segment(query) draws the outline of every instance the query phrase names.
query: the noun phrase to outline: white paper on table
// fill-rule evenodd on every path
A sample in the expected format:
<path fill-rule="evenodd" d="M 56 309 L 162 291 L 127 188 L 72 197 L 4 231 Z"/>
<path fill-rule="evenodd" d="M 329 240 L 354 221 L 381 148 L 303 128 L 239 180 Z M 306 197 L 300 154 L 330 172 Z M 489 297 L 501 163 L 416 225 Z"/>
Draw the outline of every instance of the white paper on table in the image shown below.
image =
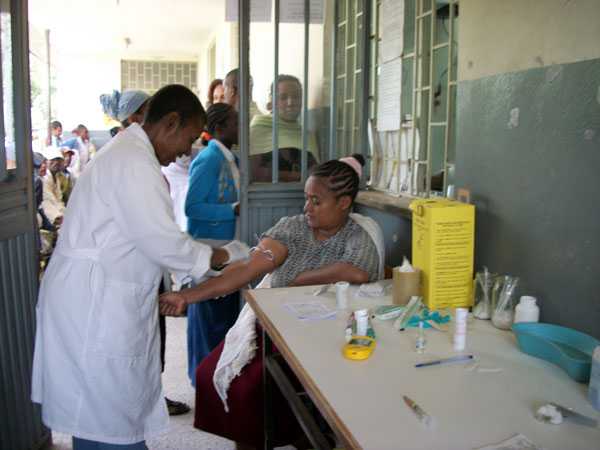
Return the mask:
<path fill-rule="evenodd" d="M 357 297 L 380 297 L 385 295 L 386 286 L 387 287 L 392 285 L 385 285 L 379 282 L 373 282 L 371 283 L 365 283 L 360 285 L 359 289 L 356 294 Z"/>
<path fill-rule="evenodd" d="M 271 6 L 272 4 L 271 0 L 251 0 L 250 7 L 250 22 L 271 22 Z M 225 21 L 228 22 L 238 22 L 238 0 L 227 0 L 226 2 Z"/>
<path fill-rule="evenodd" d="M 294 315 L 297 319 L 305 321 L 311 321 L 331 319 L 336 316 L 336 311 L 331 309 L 319 302 L 307 302 L 303 303 L 287 303 L 283 306 Z"/>
<path fill-rule="evenodd" d="M 381 41 L 379 45 L 379 60 L 380 64 L 401 57 L 403 50 L 404 7 L 404 0 L 382 0 L 381 4 L 379 17 L 381 29 Z"/>
<path fill-rule="evenodd" d="M 280 0 L 280 23 L 304 23 L 304 0 Z M 310 0 L 309 8 L 310 24 L 318 24 L 323 23 L 323 17 L 324 13 L 323 0 Z"/>
<path fill-rule="evenodd" d="M 528 438 L 521 434 L 518 434 L 510 438 L 497 444 L 493 444 L 488 446 L 482 447 L 476 450 L 543 450 L 543 448 L 538 446 L 531 442 Z"/>
<path fill-rule="evenodd" d="M 402 59 L 399 57 L 391 61 L 384 63 L 380 66 L 380 72 L 378 76 L 378 91 L 377 114 L 377 131 L 394 131 L 400 129 L 401 121 L 401 99 L 402 77 Z"/>

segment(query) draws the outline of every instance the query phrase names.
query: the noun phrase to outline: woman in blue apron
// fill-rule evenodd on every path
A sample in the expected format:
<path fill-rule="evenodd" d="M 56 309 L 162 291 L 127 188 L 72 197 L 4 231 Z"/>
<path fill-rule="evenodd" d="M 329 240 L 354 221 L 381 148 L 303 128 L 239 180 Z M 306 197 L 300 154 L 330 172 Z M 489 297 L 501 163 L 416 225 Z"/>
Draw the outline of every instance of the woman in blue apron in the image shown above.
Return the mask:
<path fill-rule="evenodd" d="M 207 131 L 204 135 L 208 144 L 193 161 L 190 167 L 189 187 L 185 204 L 185 212 L 188 219 L 188 232 L 193 238 L 209 245 L 223 245 L 234 239 L 239 208 L 238 196 L 239 192 L 239 173 L 235 158 L 230 149 L 233 145 L 237 144 L 238 128 L 238 114 L 232 106 L 222 103 L 210 105 L 207 111 Z M 235 322 L 239 313 L 239 296 L 236 292 L 225 297 L 191 305 L 188 309 L 188 372 L 191 382 L 195 386 L 195 368 L 224 338 L 228 330 Z"/>

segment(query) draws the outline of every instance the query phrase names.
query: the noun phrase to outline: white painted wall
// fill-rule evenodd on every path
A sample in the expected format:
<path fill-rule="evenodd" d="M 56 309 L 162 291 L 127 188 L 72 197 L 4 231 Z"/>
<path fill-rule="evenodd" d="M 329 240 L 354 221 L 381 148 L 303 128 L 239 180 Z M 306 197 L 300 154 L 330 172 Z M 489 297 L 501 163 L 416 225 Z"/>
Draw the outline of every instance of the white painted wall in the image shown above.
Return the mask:
<path fill-rule="evenodd" d="M 600 0 L 460 0 L 459 57 L 459 80 L 475 79 L 491 75 L 557 64 L 569 63 L 589 59 L 600 58 Z"/>
<path fill-rule="evenodd" d="M 223 79 L 230 70 L 238 66 L 237 47 L 237 26 L 229 22 L 224 22 L 204 41 L 199 53 L 198 62 L 198 83 L 200 99 L 205 107 L 207 98 L 208 88 L 213 78 L 209 75 L 209 48 L 213 42 L 216 44 L 216 78 Z"/>
<path fill-rule="evenodd" d="M 98 99 L 100 95 L 121 88 L 120 75 L 120 59 L 135 59 L 151 61 L 198 61 L 206 38 L 225 20 L 225 0 L 177 0 L 176 5 L 166 0 L 129 0 L 125 1 L 71 0 L 29 0 L 29 19 L 32 50 L 36 52 L 38 58 L 45 58 L 44 29 L 51 29 L 51 46 L 54 89 L 52 118 L 62 121 L 66 133 L 79 123 L 84 123 L 91 129 L 107 129 Z M 39 128 L 45 136 L 46 119 L 45 113 L 34 113 L 34 128 Z M 40 85 L 45 88 L 47 76 L 44 66 L 31 72 Z"/>
<path fill-rule="evenodd" d="M 96 130 L 109 128 L 106 124 L 99 99 L 100 94 L 110 93 L 115 89 L 120 90 L 120 58 L 116 56 L 105 55 L 104 57 L 79 55 L 76 60 L 70 59 L 67 54 L 56 59 L 54 65 L 56 82 L 55 86 L 56 90 L 53 99 L 53 118 L 58 119 L 62 122 L 65 135 L 79 123 L 83 123 L 90 129 Z"/>

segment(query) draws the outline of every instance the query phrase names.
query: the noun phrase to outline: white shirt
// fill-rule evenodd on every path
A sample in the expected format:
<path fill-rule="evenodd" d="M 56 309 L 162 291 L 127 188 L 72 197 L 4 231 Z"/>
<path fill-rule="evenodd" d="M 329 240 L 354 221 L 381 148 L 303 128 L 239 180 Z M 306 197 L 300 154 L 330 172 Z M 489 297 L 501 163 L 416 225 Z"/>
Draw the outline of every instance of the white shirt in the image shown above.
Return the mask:
<path fill-rule="evenodd" d="M 188 190 L 189 182 L 189 168 L 191 160 L 189 157 L 183 157 L 161 169 L 163 174 L 169 183 L 169 192 L 173 205 L 173 209 L 176 222 L 182 231 L 187 232 L 187 217 L 185 213 L 185 202 Z"/>
<path fill-rule="evenodd" d="M 37 308 L 37 329 L 33 368 L 32 401 L 42 404 L 42 421 L 53 430 L 86 439 L 116 444 L 129 444 L 145 440 L 167 429 L 168 417 L 161 385 L 161 369 L 159 348 L 157 289 L 162 271 L 167 269 L 182 276 L 186 274 L 197 280 L 208 270 L 212 249 L 190 239 L 175 223 L 167 186 L 148 136 L 139 125 L 133 124 L 107 144 L 103 151 L 92 160 L 81 176 L 70 198 L 57 246 L 42 281 Z"/>
<path fill-rule="evenodd" d="M 92 158 L 92 154 L 95 148 L 91 141 L 85 142 L 79 135 L 77 138 L 77 145 L 79 153 L 80 167 L 80 171 L 84 168 Z"/>

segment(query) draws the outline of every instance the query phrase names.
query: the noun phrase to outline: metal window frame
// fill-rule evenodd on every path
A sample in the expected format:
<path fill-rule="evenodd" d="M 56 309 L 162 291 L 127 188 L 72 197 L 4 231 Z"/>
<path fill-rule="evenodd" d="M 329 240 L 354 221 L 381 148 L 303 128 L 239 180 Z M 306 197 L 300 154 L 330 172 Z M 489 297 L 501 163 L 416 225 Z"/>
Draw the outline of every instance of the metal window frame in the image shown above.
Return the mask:
<path fill-rule="evenodd" d="M 454 98 L 451 94 L 452 88 L 457 89 L 457 85 L 456 74 L 453 73 L 452 61 L 454 56 L 453 51 L 454 31 L 455 5 L 459 5 L 459 0 L 449 0 L 449 13 L 448 46 L 447 79 L 446 93 L 447 97 L 446 108 L 446 123 L 445 136 L 444 157 L 443 161 L 444 167 L 444 182 L 443 186 L 444 192 L 447 192 L 449 181 L 449 175 L 448 177 L 449 168 L 455 164 L 455 160 L 451 163 L 448 162 L 448 149 L 450 145 L 451 130 L 456 126 L 454 118 L 456 107 Z"/>
<path fill-rule="evenodd" d="M 30 96 L 28 25 L 28 11 L 27 2 L 16 0 L 11 0 L 9 6 L 11 33 L 12 93 L 13 128 L 16 168 L 8 170 L 7 165 L 7 155 L 5 142 L 6 130 L 6 123 L 4 115 L 4 75 L 0 72 L 0 87 L 2 91 L 0 95 L 0 118 L 1 122 L 0 151 L 0 183 L 5 185 L 14 184 L 24 184 L 31 188 L 28 197 L 34 198 L 33 186 L 31 139 Z M 32 220 L 36 219 L 32 211 Z"/>
<path fill-rule="evenodd" d="M 249 227 L 248 187 L 249 183 L 249 115 L 250 97 L 249 80 L 250 76 L 249 63 L 250 14 L 250 2 L 245 0 L 238 0 L 238 8 L 239 14 L 238 18 L 239 32 L 238 36 L 239 42 L 239 64 L 240 70 L 239 74 L 238 87 L 240 95 L 239 99 L 239 129 L 240 163 L 240 229 L 241 239 L 250 243 Z"/>
<path fill-rule="evenodd" d="M 279 57 L 279 37 L 280 15 L 280 0 L 274 0 L 274 70 L 272 86 L 272 169 L 272 183 L 274 184 L 278 183 L 279 171 L 278 156 L 279 156 L 278 133 L 279 132 L 278 128 L 279 116 L 278 99 Z"/>
<path fill-rule="evenodd" d="M 448 0 L 450 25 L 447 30 L 448 37 L 446 42 L 435 43 L 436 29 L 437 5 L 435 1 L 415 0 L 405 0 L 414 10 L 414 17 L 406 17 L 413 23 L 414 49 L 402 54 L 402 65 L 412 62 L 412 85 L 404 91 L 409 95 L 411 106 L 401 111 L 402 118 L 400 130 L 391 132 L 377 132 L 377 138 L 382 141 L 381 159 L 379 171 L 382 178 L 370 186 L 374 189 L 393 195 L 407 195 L 416 197 L 431 196 L 432 153 L 433 149 L 432 128 L 441 126 L 445 127 L 443 142 L 444 193 L 450 181 L 448 174 L 449 170 L 455 163 L 448 160 L 455 124 L 455 99 L 452 94 L 457 86 L 455 69 L 452 65 L 455 51 L 455 29 L 454 25 L 455 13 L 459 0 Z M 369 13 L 373 15 L 369 21 L 371 29 L 364 42 L 372 49 L 370 53 L 365 52 L 363 58 L 368 58 L 367 73 L 374 82 L 372 86 L 365 81 L 363 91 L 370 89 L 370 95 L 363 104 L 367 108 L 374 108 L 370 119 L 376 119 L 377 103 L 377 77 L 379 62 L 372 59 L 373 53 L 377 54 L 380 39 L 379 19 L 381 0 L 371 0 Z M 433 103 L 432 86 L 434 79 L 434 51 L 448 47 L 447 63 L 448 69 L 445 85 L 445 120 L 436 122 L 432 121 L 434 112 Z M 407 142 L 406 156 L 402 150 L 405 138 L 402 134 L 403 129 L 412 129 L 412 136 Z M 429 42 L 426 49 L 423 23 L 426 18 L 431 24 L 428 34 Z M 336 18 L 336 35 L 347 22 L 348 18 Z M 361 130 L 369 130 L 368 118 L 360 122 Z M 346 132 L 347 124 L 336 125 L 336 132 Z M 422 67 L 429 62 L 429 73 L 422 73 Z M 360 143 L 368 150 L 368 136 Z M 335 76 L 335 81 L 341 82 L 346 74 Z M 420 148 L 417 148 L 417 131 L 419 131 Z M 341 67 L 346 65 L 345 60 L 334 66 Z M 427 114 L 423 115 L 423 106 L 427 107 Z M 429 96 L 424 105 L 424 94 Z M 395 176 L 395 183 L 389 184 Z M 334 105 L 337 111 L 340 105 Z M 428 9 L 424 10 L 426 3 Z"/>
<path fill-rule="evenodd" d="M 369 153 L 368 131 L 370 115 L 370 90 L 371 74 L 370 65 L 371 47 L 370 43 L 372 36 L 371 30 L 372 20 L 372 9 L 373 5 L 371 0 L 363 0 L 362 15 L 362 31 L 361 35 L 362 45 L 362 78 L 360 110 L 359 121 L 360 119 L 359 131 L 360 153 L 364 155 L 366 160 Z M 366 173 L 370 173 L 370 164 L 366 164 Z M 363 179 L 363 185 L 366 180 Z"/>
<path fill-rule="evenodd" d="M 329 119 L 330 127 L 329 144 L 328 155 L 329 159 L 334 159 L 336 154 L 337 138 L 337 63 L 337 49 L 338 43 L 337 22 L 337 18 L 339 14 L 339 1 L 334 1 L 333 18 L 333 24 L 331 32 L 331 43 L 332 47 L 331 58 L 331 71 L 330 76 L 331 80 L 330 85 L 330 115 Z"/>
<path fill-rule="evenodd" d="M 412 111 L 413 119 L 412 123 L 413 135 L 411 148 L 413 156 L 411 163 L 411 169 L 412 177 L 410 189 L 410 195 L 429 197 L 432 193 L 431 189 L 432 128 L 445 126 L 444 141 L 443 166 L 444 170 L 443 183 L 443 192 L 446 192 L 448 184 L 448 168 L 452 165 L 448 161 L 448 149 L 450 145 L 451 127 L 455 126 L 452 114 L 455 110 L 454 100 L 451 94 L 452 86 L 456 87 L 457 83 L 453 78 L 452 66 L 454 31 L 453 23 L 455 6 L 459 4 L 459 0 L 448 0 L 449 10 L 448 42 L 436 44 L 436 28 L 437 10 L 435 2 L 430 1 L 430 10 L 424 10 L 424 0 L 415 0 L 415 49 L 413 66 L 413 92 Z M 434 57 L 435 51 L 447 47 L 448 49 L 446 87 L 446 116 L 445 121 L 432 122 L 433 98 Z M 428 107 L 426 124 L 422 124 L 423 117 L 417 117 L 415 112 L 418 103 L 422 103 L 422 96 L 424 91 L 428 91 Z M 426 128 L 426 141 L 425 158 L 420 158 L 421 150 L 416 148 L 416 135 L 419 128 Z M 427 16 L 430 22 L 429 39 L 429 45 L 427 49 L 423 49 L 423 22 Z M 429 52 L 429 65 L 428 84 L 423 86 L 423 57 Z M 419 166 L 425 166 L 425 183 L 424 190 L 420 191 Z M 422 146 L 423 140 L 419 139 Z"/>
<path fill-rule="evenodd" d="M 370 62 L 371 50 L 370 46 L 372 13 L 373 5 L 371 0 L 342 0 L 345 5 L 343 18 L 340 14 L 339 2 L 335 2 L 332 44 L 333 45 L 332 66 L 330 133 L 330 159 L 353 153 L 359 153 L 369 157 L 368 131 L 371 71 Z M 343 59 L 340 63 L 344 70 L 343 74 L 338 72 L 337 57 L 341 45 Z M 340 100 L 337 94 L 339 83 L 343 83 L 343 93 Z M 338 34 L 340 29 L 344 29 L 344 42 L 340 42 Z M 347 95 L 350 83 L 352 87 L 352 96 Z M 357 6 L 361 5 L 360 12 L 358 7 L 350 8 L 351 3 Z M 352 52 L 352 61 L 349 65 L 349 52 Z M 350 114 L 346 105 L 352 105 Z M 362 29 L 357 25 L 362 19 Z M 358 82 L 358 76 L 362 77 L 360 86 Z M 341 136 L 341 143 L 337 136 L 338 132 Z M 351 40 L 349 29 L 353 30 Z M 338 120 L 338 113 L 341 117 L 341 124 Z M 361 51 L 359 55 L 359 46 Z"/>
<path fill-rule="evenodd" d="M 0 182 L 6 181 L 9 176 L 7 165 L 7 155 L 5 141 L 6 137 L 4 115 L 4 83 L 2 65 L 4 58 L 4 56 L 0 50 Z M 1 27 L 0 30 L 0 49 L 2 48 L 2 38 Z M 12 20 L 12 12 L 11 14 L 11 22 Z"/>
<path fill-rule="evenodd" d="M 307 177 L 308 141 L 308 102 L 309 80 L 309 71 L 308 67 L 309 63 L 310 43 L 309 36 L 310 28 L 310 0 L 304 0 L 304 51 L 303 96 L 302 125 L 302 141 L 301 164 L 301 177 L 300 182 L 304 183 Z"/>
<path fill-rule="evenodd" d="M 280 0 L 273 0 L 274 10 L 273 18 L 274 34 L 274 64 L 272 88 L 272 178 L 272 184 L 279 184 L 279 135 L 278 124 L 279 120 L 278 101 L 279 60 L 280 12 Z M 310 12 L 310 0 L 304 0 L 304 60 L 302 88 L 303 95 L 302 124 L 302 141 L 300 182 L 304 183 L 307 177 L 308 145 L 308 102 L 309 80 L 309 72 L 308 68 L 310 56 L 309 38 Z"/>

